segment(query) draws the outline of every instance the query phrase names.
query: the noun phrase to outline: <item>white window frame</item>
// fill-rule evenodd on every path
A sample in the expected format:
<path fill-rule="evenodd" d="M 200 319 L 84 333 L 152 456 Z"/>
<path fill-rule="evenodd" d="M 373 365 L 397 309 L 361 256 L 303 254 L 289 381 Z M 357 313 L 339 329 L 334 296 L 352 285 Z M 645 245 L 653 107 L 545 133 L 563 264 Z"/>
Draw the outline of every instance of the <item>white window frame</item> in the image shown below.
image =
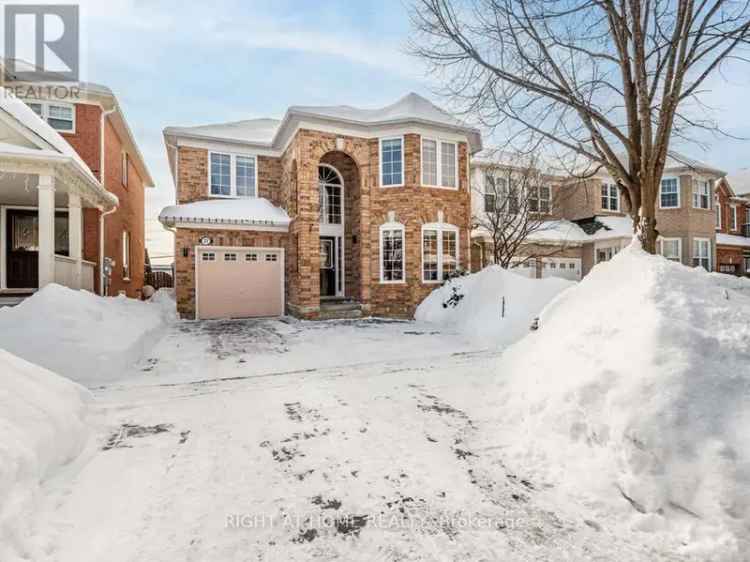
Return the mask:
<path fill-rule="evenodd" d="M 658 241 L 659 249 L 659 254 L 664 257 L 670 261 L 675 261 L 682 264 L 682 238 L 676 237 L 659 237 Z M 677 241 L 677 259 L 675 260 L 668 257 L 664 255 L 664 242 L 674 242 Z"/>
<path fill-rule="evenodd" d="M 711 188 L 709 180 L 697 179 L 693 179 L 693 197 L 692 205 L 694 209 L 711 210 Z M 700 206 L 701 195 L 706 195 L 707 205 L 706 207 Z M 705 187 L 705 193 L 700 192 L 702 187 Z"/>
<path fill-rule="evenodd" d="M 406 284 L 406 236 L 404 224 L 397 222 L 387 222 L 379 226 L 379 266 L 380 284 Z M 384 256 L 384 231 L 400 231 L 402 239 L 402 280 L 385 280 L 384 275 L 384 264 L 383 260 Z"/>
<path fill-rule="evenodd" d="M 130 266 L 131 268 L 130 259 L 130 254 L 131 246 L 130 233 L 127 231 L 123 231 L 122 238 L 122 260 L 123 281 L 130 281 Z"/>
<path fill-rule="evenodd" d="M 546 185 L 541 185 L 530 188 L 531 189 L 537 189 L 537 196 L 535 199 L 530 192 L 527 197 L 529 203 L 529 207 L 532 200 L 536 199 L 537 203 L 537 211 L 529 210 L 530 213 L 534 213 L 540 215 L 549 215 L 552 211 L 552 186 L 548 184 Z M 541 194 L 543 189 L 546 189 L 548 194 L 548 198 L 543 198 Z M 541 210 L 542 205 L 540 204 L 544 201 L 548 207 L 546 211 Z"/>
<path fill-rule="evenodd" d="M 733 204 L 734 205 L 730 205 L 730 230 L 735 232 L 739 230 L 738 218 L 737 205 Z"/>
<path fill-rule="evenodd" d="M 667 176 L 660 179 L 659 194 L 659 209 L 677 209 L 681 208 L 681 189 L 680 182 L 678 177 Z M 663 182 L 666 180 L 675 180 L 677 187 L 676 196 L 677 194 L 677 202 L 676 206 L 662 206 L 662 198 Z"/>
<path fill-rule="evenodd" d="M 602 182 L 601 187 L 607 189 L 607 194 L 606 198 L 608 205 L 612 198 L 611 188 L 614 188 L 615 192 L 615 198 L 616 204 L 614 209 L 606 207 L 602 204 L 601 207 L 603 211 L 616 212 L 620 212 L 620 190 L 619 186 L 615 183 L 606 182 Z M 600 193 L 600 199 L 601 203 L 605 202 L 604 201 L 605 197 Z"/>
<path fill-rule="evenodd" d="M 714 196 L 715 224 L 716 222 L 715 229 L 720 231 L 722 228 L 722 206 L 720 202 L 720 197 L 717 193 Z"/>
<path fill-rule="evenodd" d="M 693 267 L 703 267 L 699 265 L 695 265 L 694 261 L 697 259 L 705 259 L 696 255 L 696 242 L 705 242 L 707 247 L 708 271 L 713 271 L 712 249 L 711 244 L 711 240 L 707 238 L 702 238 L 696 237 L 692 239 L 693 246 L 692 250 L 693 258 Z"/>
<path fill-rule="evenodd" d="M 41 106 L 42 115 L 40 117 L 49 124 L 49 109 L 51 106 L 67 108 L 71 110 L 72 117 L 71 121 L 72 129 L 58 129 L 50 125 L 53 129 L 59 133 L 68 134 L 75 134 L 77 129 L 76 116 L 76 108 L 75 104 L 60 102 L 52 102 L 32 99 L 23 100 L 29 105 L 33 104 Z"/>
<path fill-rule="evenodd" d="M 258 162 L 257 155 L 244 153 L 236 153 L 225 151 L 213 150 L 208 152 L 207 188 L 208 196 L 212 198 L 237 199 L 252 199 L 258 197 Z M 212 160 L 213 155 L 230 156 L 230 195 L 213 194 L 211 190 L 212 188 L 211 182 Z M 255 170 L 253 187 L 254 195 L 237 195 L 237 178 L 236 167 L 237 157 L 245 158 L 253 160 Z"/>
<path fill-rule="evenodd" d="M 458 191 L 460 183 L 458 158 L 459 154 L 459 149 L 458 142 L 439 138 L 440 137 L 420 136 L 420 184 L 424 187 L 443 189 Z M 424 140 L 435 142 L 436 146 L 436 174 L 437 184 L 432 184 L 426 183 L 424 179 Z M 443 144 L 450 144 L 454 146 L 455 186 L 448 186 L 443 184 L 442 159 Z"/>
<path fill-rule="evenodd" d="M 121 156 L 121 168 L 122 166 L 121 181 L 123 186 L 128 187 L 129 174 L 128 170 L 129 164 L 129 159 L 128 155 L 126 151 L 122 151 Z"/>
<path fill-rule="evenodd" d="M 422 225 L 420 237 L 421 253 L 421 270 L 420 277 L 423 284 L 440 284 L 444 282 L 443 273 L 443 236 L 444 232 L 453 232 L 456 236 L 456 269 L 459 269 L 460 259 L 460 230 L 457 226 L 446 223 L 428 223 Z M 425 261 L 424 248 L 424 235 L 425 231 L 437 231 L 437 280 L 429 280 L 425 279 L 424 270 Z"/>
<path fill-rule="evenodd" d="M 404 187 L 405 183 L 405 138 L 403 134 L 402 136 L 383 137 L 379 139 L 379 187 L 384 189 L 391 188 Z M 401 165 L 401 173 L 400 182 L 396 184 L 383 185 L 383 143 L 389 141 L 393 141 L 398 139 L 401 143 L 401 156 L 402 160 Z"/>

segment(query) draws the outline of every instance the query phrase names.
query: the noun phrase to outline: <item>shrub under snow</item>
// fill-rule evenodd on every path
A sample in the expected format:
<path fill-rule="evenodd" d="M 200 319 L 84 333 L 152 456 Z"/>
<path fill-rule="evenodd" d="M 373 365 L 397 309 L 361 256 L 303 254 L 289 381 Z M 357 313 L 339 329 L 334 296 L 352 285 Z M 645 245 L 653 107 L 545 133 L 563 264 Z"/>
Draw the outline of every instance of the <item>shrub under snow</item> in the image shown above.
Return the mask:
<path fill-rule="evenodd" d="M 29 522 L 33 520 L 35 502 L 40 483 L 55 473 L 61 466 L 74 460 L 83 450 L 90 435 L 90 429 L 85 420 L 89 395 L 83 387 L 53 373 L 0 350 L 0 561 L 37 559 L 34 553 L 28 551 L 27 535 Z"/>
<path fill-rule="evenodd" d="M 701 560 L 735 560 L 747 553 L 750 530 L 750 297 L 728 288 L 731 279 L 718 283 L 715 275 L 648 255 L 634 243 L 608 263 L 598 265 L 580 284 L 561 295 L 542 312 L 540 329 L 509 349 L 501 360 L 498 371 L 503 380 L 503 435 L 510 464 L 566 491 L 581 494 L 603 513 L 624 513 L 634 530 L 675 533 L 688 551 L 698 552 Z"/>
<path fill-rule="evenodd" d="M 141 358 L 151 344 L 157 332 L 175 317 L 175 304 L 164 291 L 159 291 L 150 301 L 144 302 L 124 297 L 103 298 L 85 291 L 77 291 L 52 283 L 16 307 L 0 309 L 0 345 L 10 352 L 83 384 L 91 386 L 109 382 L 121 375 L 124 369 Z"/>
<path fill-rule="evenodd" d="M 484 344 L 509 345 L 527 334 L 533 321 L 548 302 L 564 290 L 572 286 L 573 282 L 557 278 L 530 279 L 497 266 L 490 266 L 477 273 L 454 279 L 432 292 L 419 306 L 415 315 L 416 320 L 439 324 L 458 331 L 467 336 Z M 503 297 L 505 309 L 503 317 Z"/>

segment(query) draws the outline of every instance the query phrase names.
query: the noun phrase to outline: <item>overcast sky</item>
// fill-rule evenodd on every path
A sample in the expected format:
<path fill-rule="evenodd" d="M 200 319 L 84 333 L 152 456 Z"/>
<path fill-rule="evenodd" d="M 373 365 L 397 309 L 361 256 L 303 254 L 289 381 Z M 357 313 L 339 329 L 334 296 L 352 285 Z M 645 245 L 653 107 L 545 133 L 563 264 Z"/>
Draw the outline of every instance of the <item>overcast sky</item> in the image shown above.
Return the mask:
<path fill-rule="evenodd" d="M 81 2 L 84 49 L 84 79 L 109 86 L 116 93 L 158 187 L 147 194 L 146 237 L 152 256 L 172 256 L 172 238 L 155 219 L 162 207 L 174 201 L 174 188 L 167 161 L 161 130 L 170 125 L 186 126 L 261 117 L 281 117 L 289 105 L 346 104 L 365 107 L 383 106 L 413 90 L 436 101 L 420 63 L 403 53 L 410 29 L 406 9 L 402 0 L 215 0 L 211 2 L 183 0 L 94 0 Z M 750 66 L 740 67 L 713 81 L 704 100 L 716 110 L 720 124 L 735 134 L 750 137 Z M 689 154 L 731 172 L 748 166 L 750 142 L 707 138 L 712 147 L 705 154 L 694 147 L 685 148 Z"/>

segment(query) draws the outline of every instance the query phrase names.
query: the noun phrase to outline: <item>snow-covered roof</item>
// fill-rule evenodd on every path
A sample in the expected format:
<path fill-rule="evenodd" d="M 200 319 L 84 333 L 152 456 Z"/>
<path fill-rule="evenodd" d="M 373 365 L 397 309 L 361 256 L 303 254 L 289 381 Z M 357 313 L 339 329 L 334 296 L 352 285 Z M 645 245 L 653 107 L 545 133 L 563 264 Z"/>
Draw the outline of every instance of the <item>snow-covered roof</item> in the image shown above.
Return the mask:
<path fill-rule="evenodd" d="M 632 220 L 628 217 L 599 215 L 589 220 L 589 224 L 595 225 L 594 233 L 589 233 L 578 223 L 564 219 L 547 221 L 538 229 L 528 235 L 526 239 L 532 242 L 554 244 L 583 244 L 592 242 L 623 238 L 631 238 L 633 234 Z"/>
<path fill-rule="evenodd" d="M 745 237 L 741 236 L 722 233 L 716 233 L 716 243 L 719 245 L 750 247 L 750 238 Z"/>
<path fill-rule="evenodd" d="M 726 172 L 714 166 L 674 151 L 668 151 L 663 174 L 666 175 L 686 170 L 705 173 L 718 177 L 726 176 Z M 584 175 L 589 176 L 594 169 L 596 169 L 597 164 L 590 162 L 583 167 L 579 166 L 574 169 L 572 175 Z M 617 157 L 624 167 L 628 168 L 629 158 L 627 152 L 618 152 Z M 609 173 L 605 168 L 601 168 L 592 176 L 600 178 L 605 178 L 609 177 Z"/>
<path fill-rule="evenodd" d="M 418 94 L 410 93 L 392 104 L 380 108 L 368 109 L 345 105 L 329 106 L 305 106 L 297 105 L 289 107 L 282 120 L 266 118 L 190 127 L 167 127 L 164 131 L 165 136 L 187 137 L 203 139 L 231 141 L 281 149 L 281 138 L 285 127 L 295 119 L 306 118 L 319 119 L 351 125 L 370 127 L 410 123 L 418 123 L 456 130 L 467 134 L 473 151 L 481 150 L 481 136 L 478 130 L 467 125 Z"/>
<path fill-rule="evenodd" d="M 271 144 L 281 122 L 279 119 L 264 118 L 190 127 L 168 127 L 164 133 L 179 136 L 201 137 L 211 139 L 222 139 L 253 144 Z"/>
<path fill-rule="evenodd" d="M 159 221 L 168 226 L 188 224 L 239 225 L 277 227 L 287 228 L 291 220 L 286 211 L 274 205 L 265 198 L 241 198 L 239 199 L 214 199 L 169 206 L 164 208 L 159 215 Z"/>

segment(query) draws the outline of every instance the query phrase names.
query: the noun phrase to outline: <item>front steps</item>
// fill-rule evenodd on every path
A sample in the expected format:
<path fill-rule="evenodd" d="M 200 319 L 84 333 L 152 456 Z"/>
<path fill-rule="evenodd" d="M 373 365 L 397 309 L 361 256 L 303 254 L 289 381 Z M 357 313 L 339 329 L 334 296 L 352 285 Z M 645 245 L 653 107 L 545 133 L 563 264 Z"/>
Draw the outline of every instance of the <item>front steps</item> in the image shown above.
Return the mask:
<path fill-rule="evenodd" d="M 340 299 L 334 299 L 330 300 L 323 300 L 320 305 L 319 320 L 346 319 L 357 319 L 363 317 L 362 306 L 358 303 L 352 301 Z"/>

